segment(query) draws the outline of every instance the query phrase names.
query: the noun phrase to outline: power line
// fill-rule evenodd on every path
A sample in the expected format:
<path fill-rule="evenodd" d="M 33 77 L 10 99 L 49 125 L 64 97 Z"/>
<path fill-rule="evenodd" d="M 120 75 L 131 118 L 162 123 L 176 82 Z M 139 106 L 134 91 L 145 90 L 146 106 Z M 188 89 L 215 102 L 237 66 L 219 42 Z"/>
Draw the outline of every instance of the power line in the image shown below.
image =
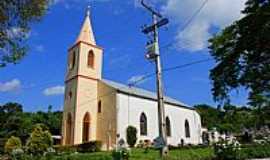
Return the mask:
<path fill-rule="evenodd" d="M 167 72 L 174 70 L 180 69 L 191 66 L 197 64 L 203 63 L 206 62 L 213 61 L 213 59 L 211 58 L 206 58 L 208 59 L 204 59 L 196 61 L 195 61 L 188 63 L 184 64 L 171 67 L 167 68 L 166 68 L 162 70 L 164 73 Z M 147 74 L 142 78 L 135 82 L 135 84 L 136 84 L 146 79 L 155 75 L 157 73 L 149 73 Z"/>
<path fill-rule="evenodd" d="M 202 10 L 206 5 L 209 1 L 210 0 L 205 0 L 199 8 L 187 21 L 184 25 L 183 24 L 182 30 L 185 30 L 191 23 Z M 112 73 L 112 71 L 117 71 L 130 69 L 130 67 L 127 68 L 120 69 L 110 70 L 109 71 L 109 72 L 105 70 L 106 73 Z M 174 42 L 173 40 L 172 42 L 167 44 L 167 45 L 162 46 L 160 49 L 162 49 L 170 47 Z M 35 88 L 33 87 L 26 87 L 25 88 L 29 89 L 31 88 Z M 35 85 L 35 87 L 37 87 L 40 85 Z M 139 60 L 139 57 L 135 58 L 137 59 L 138 58 Z M 129 20 L 128 24 L 130 22 Z M 133 19 L 135 18 L 130 18 Z M 182 46 L 181 48 L 183 48 Z M 165 71 L 166 73 L 166 70 Z"/>
<path fill-rule="evenodd" d="M 192 22 L 199 14 L 209 1 L 210 0 L 204 0 L 204 2 L 202 4 L 193 14 L 186 22 L 183 26 L 182 25 L 181 31 L 184 31 Z M 161 49 L 167 48 L 174 44 L 175 41 L 173 41 L 165 45 L 160 48 Z"/>
<path fill-rule="evenodd" d="M 204 0 L 204 1 L 201 6 L 200 6 L 198 10 L 196 10 L 194 14 L 190 17 L 190 20 L 189 18 L 183 26 L 181 30 L 184 31 L 191 23 L 199 14 L 209 1 L 210 0 Z"/>
<path fill-rule="evenodd" d="M 193 65 L 206 62 L 213 61 L 213 59 L 212 58 L 209 58 L 205 59 L 192 62 L 185 64 L 172 67 L 167 68 L 162 71 L 166 72 L 178 69 L 187 67 Z"/>
<path fill-rule="evenodd" d="M 211 58 L 207 58 L 209 59 L 205 59 L 197 61 L 196 61 L 189 63 L 172 67 L 163 69 L 164 72 L 169 72 L 167 71 L 173 70 L 184 67 L 187 67 L 194 64 L 201 63 L 209 61 L 211 61 Z M 29 90 L 30 89 L 42 87 L 57 83 L 64 82 L 60 80 L 56 80 L 54 81 L 46 82 L 38 84 L 31 85 L 29 86 L 23 87 L 20 89 L 25 89 Z M 114 73 L 118 71 L 126 71 L 131 69 L 129 68 L 134 68 L 138 66 L 130 66 L 132 67 L 118 68 L 109 70 L 105 70 L 106 73 Z M 141 73 L 146 76 L 142 77 L 144 78 L 137 80 L 139 81 L 134 83 L 137 83 L 134 85 L 136 85 L 142 81 L 155 75 L 155 73 L 154 72 L 150 73 L 149 72 L 147 73 Z M 139 58 L 138 56 L 136 59 Z M 130 85 L 129 83 L 128 85 Z"/>
<path fill-rule="evenodd" d="M 194 65 L 211 61 L 213 61 L 213 59 L 209 58 L 205 59 L 199 60 L 196 61 L 193 61 L 189 63 L 178 65 L 171 67 L 170 67 L 163 69 L 163 72 L 166 73 L 171 71 L 188 67 Z M 135 87 L 138 86 L 139 83 L 144 81 L 156 75 L 155 71 L 150 73 L 145 73 L 143 77 L 137 80 L 127 84 L 127 85 L 123 86 L 123 88 L 126 88 L 127 86 L 131 87 Z M 52 83 L 58 82 L 60 81 L 54 81 L 46 83 L 45 83 L 38 85 L 31 86 L 27 87 L 23 87 L 22 89 L 31 89 L 39 87 L 42 87 L 48 85 Z M 114 91 L 107 93 L 104 93 L 106 94 L 100 96 L 99 98 L 104 97 L 111 95 L 111 94 L 115 92 Z M 84 102 L 86 103 L 97 100 L 97 98 L 91 100 L 87 100 L 87 102 Z M 84 103 L 83 104 L 80 105 L 84 105 Z M 121 87 L 120 89 L 122 89 Z"/>
<path fill-rule="evenodd" d="M 205 59 L 199 60 L 184 64 L 179 65 L 172 67 L 166 68 L 163 70 L 164 72 L 165 73 L 170 71 L 184 68 L 194 65 L 207 62 L 212 61 L 214 60 L 210 58 Z M 152 72 L 153 73 L 148 73 L 140 79 L 126 85 L 123 85 L 125 86 L 119 88 L 120 90 L 128 87 L 136 87 L 138 83 L 139 83 L 145 80 L 154 76 L 155 76 L 156 73 Z M 96 101 L 100 98 L 108 96 L 109 96 L 114 93 L 115 93 L 115 91 L 112 91 L 108 92 L 100 96 L 99 97 L 99 98 L 94 98 L 86 101 L 78 105 L 82 106 L 88 104 L 89 102 Z"/>
<path fill-rule="evenodd" d="M 205 0 L 200 7 L 183 26 L 182 29 L 183 30 L 185 30 L 202 10 L 205 7 L 209 0 Z M 186 67 L 196 64 L 206 62 L 211 60 L 209 57 L 208 59 L 197 61 L 181 65 L 168 68 L 163 69 L 164 72 L 168 72 L 169 71 Z M 133 83 L 129 84 L 131 86 L 136 86 L 138 83 L 155 75 L 155 73 L 150 73 L 148 74 L 147 74 L 142 78 L 138 80 Z M 53 82 L 42 83 L 44 84 L 35 85 L 27 87 L 23 87 L 23 89 L 30 89 L 47 85 L 57 82 L 61 82 L 59 81 L 51 81 Z M 174 43 L 172 42 L 160 48 L 162 49 L 166 48 L 172 45 Z M 121 70 L 125 70 L 130 69 L 129 66 L 128 68 L 118 69 L 117 70 L 117 71 Z M 105 71 L 108 73 L 112 73 L 112 69 L 111 71 Z"/>

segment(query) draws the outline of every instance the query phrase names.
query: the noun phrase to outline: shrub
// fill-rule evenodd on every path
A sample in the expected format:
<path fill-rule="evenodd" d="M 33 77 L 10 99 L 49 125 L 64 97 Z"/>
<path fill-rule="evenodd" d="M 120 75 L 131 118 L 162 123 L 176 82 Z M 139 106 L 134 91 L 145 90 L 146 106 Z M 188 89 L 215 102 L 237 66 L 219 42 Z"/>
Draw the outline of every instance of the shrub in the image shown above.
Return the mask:
<path fill-rule="evenodd" d="M 11 154 L 13 150 L 17 149 L 21 149 L 22 148 L 22 144 L 20 138 L 12 136 L 12 137 L 8 139 L 5 145 L 5 152 L 9 154 Z"/>
<path fill-rule="evenodd" d="M 112 152 L 112 156 L 113 160 L 121 160 L 121 159 L 122 155 L 121 157 L 121 152 L 116 150 L 113 150 Z"/>
<path fill-rule="evenodd" d="M 0 138 L 0 154 L 3 153 L 4 153 L 4 148 L 6 141 L 6 139 L 2 138 Z"/>
<path fill-rule="evenodd" d="M 101 151 L 101 149 L 102 143 L 99 141 L 91 141 L 89 142 L 88 142 L 81 144 L 77 146 L 77 151 L 80 152 L 84 153 L 89 152 L 97 152 Z"/>
<path fill-rule="evenodd" d="M 128 150 L 125 148 L 123 148 L 119 150 L 113 150 L 112 154 L 113 160 L 128 160 L 130 156 L 130 154 Z"/>
<path fill-rule="evenodd" d="M 236 160 L 240 159 L 239 152 L 240 148 L 240 144 L 235 141 L 231 142 L 227 141 L 221 141 L 217 143 L 214 146 L 214 151 L 217 159 L 220 160 Z"/>
<path fill-rule="evenodd" d="M 55 149 L 57 153 L 72 153 L 77 152 L 77 147 L 76 146 L 72 146 L 64 145 L 66 146 L 58 145 L 53 147 L 55 148 L 53 149 Z"/>
<path fill-rule="evenodd" d="M 41 125 L 36 125 L 31 134 L 29 140 L 28 138 L 27 147 L 27 151 L 32 154 L 35 155 L 43 155 L 46 151 L 47 153 L 48 148 L 52 147 L 53 143 L 53 140 L 49 131 L 45 130 L 44 131 Z"/>
<path fill-rule="evenodd" d="M 261 145 L 255 144 L 257 145 L 247 145 L 244 147 L 243 148 L 240 152 L 241 156 L 242 154 L 244 158 L 242 159 L 246 158 L 244 159 L 259 158 L 265 158 L 270 157 L 270 145 Z"/>
<path fill-rule="evenodd" d="M 25 156 L 23 149 L 17 148 L 18 149 L 13 149 L 11 153 L 12 160 L 24 160 Z"/>
<path fill-rule="evenodd" d="M 126 137 L 128 145 L 131 147 L 134 147 L 135 143 L 136 145 L 137 137 L 137 129 L 136 128 L 132 126 L 128 126 L 127 131 L 127 137 Z"/>
<path fill-rule="evenodd" d="M 253 144 L 249 144 L 241 145 L 241 148 L 236 147 L 236 145 L 232 143 L 231 144 L 225 143 L 220 143 L 219 145 L 215 145 L 215 154 L 217 159 L 220 160 L 242 160 L 258 158 L 265 158 L 270 157 L 270 145 Z"/>

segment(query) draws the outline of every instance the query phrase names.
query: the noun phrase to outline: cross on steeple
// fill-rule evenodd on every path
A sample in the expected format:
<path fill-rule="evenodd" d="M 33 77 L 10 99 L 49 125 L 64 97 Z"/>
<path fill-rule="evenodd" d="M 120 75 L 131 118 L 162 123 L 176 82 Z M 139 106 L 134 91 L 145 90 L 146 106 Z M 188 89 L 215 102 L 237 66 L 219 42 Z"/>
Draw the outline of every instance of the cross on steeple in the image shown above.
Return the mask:
<path fill-rule="evenodd" d="M 96 43 L 92 27 L 90 15 L 90 6 L 91 5 L 87 6 L 85 19 L 81 28 L 80 34 L 79 35 L 75 43 L 77 43 L 81 41 L 81 42 L 85 42 L 93 45 L 96 45 Z"/>
<path fill-rule="evenodd" d="M 90 14 L 91 6 L 89 5 L 88 4 L 86 12 L 86 16 L 90 16 Z"/>

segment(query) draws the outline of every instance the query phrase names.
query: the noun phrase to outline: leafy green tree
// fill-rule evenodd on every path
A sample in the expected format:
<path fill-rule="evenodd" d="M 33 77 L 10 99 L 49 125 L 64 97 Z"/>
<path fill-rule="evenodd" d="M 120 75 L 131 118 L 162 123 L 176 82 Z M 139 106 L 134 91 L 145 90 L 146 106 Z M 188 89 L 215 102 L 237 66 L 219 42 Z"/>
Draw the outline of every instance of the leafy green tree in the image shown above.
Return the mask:
<path fill-rule="evenodd" d="M 241 133 L 245 129 L 249 129 L 254 128 L 255 124 L 255 120 L 256 118 L 254 112 L 254 108 L 253 110 L 249 108 L 245 107 L 237 107 L 232 105 L 228 105 L 228 104 L 223 107 L 223 109 L 215 109 L 215 108 L 208 105 L 202 104 L 200 105 L 195 105 L 196 110 L 201 116 L 202 122 L 202 126 L 207 128 L 211 130 L 211 129 L 216 128 L 219 132 L 226 133 Z"/>
<path fill-rule="evenodd" d="M 40 125 L 42 124 L 37 124 L 39 125 L 36 125 L 31 134 L 29 139 L 27 143 L 27 148 L 28 152 L 33 154 L 36 155 L 43 155 L 48 149 L 48 148 L 52 147 L 53 143 L 53 140 L 51 134 L 48 130 L 44 130 L 44 126 Z"/>
<path fill-rule="evenodd" d="M 201 104 L 199 105 L 195 105 L 194 107 L 196 110 L 201 116 L 202 126 L 203 126 L 209 129 L 217 128 L 218 127 L 217 124 L 221 122 L 221 112 L 217 109 L 216 109 L 213 107 L 205 104 Z"/>
<path fill-rule="evenodd" d="M 229 92 L 235 89 L 242 87 L 246 88 L 249 93 L 250 100 L 253 102 L 254 98 L 251 98 L 257 95 L 266 96 L 270 91 L 270 14 L 269 12 L 270 8 L 270 0 L 247 0 L 245 9 L 242 12 L 244 16 L 239 20 L 236 21 L 231 25 L 226 28 L 220 33 L 214 36 L 213 38 L 209 40 L 211 46 L 209 46 L 211 55 L 215 58 L 217 64 L 211 71 L 210 76 L 213 82 L 212 92 L 215 101 L 224 102 L 229 102 L 230 97 Z M 255 102 L 254 106 L 260 105 L 261 101 L 254 101 Z"/>
<path fill-rule="evenodd" d="M 6 141 L 9 137 L 14 136 L 21 138 L 22 144 L 26 144 L 27 140 L 29 137 L 29 133 L 31 133 L 36 124 L 45 124 L 42 126 L 43 130 L 49 130 L 52 134 L 56 135 L 60 135 L 61 133 L 61 128 L 62 112 L 58 111 L 53 112 L 51 107 L 49 107 L 48 112 L 23 112 L 23 106 L 17 103 L 7 103 L 7 104 L 0 106 L 0 136 L 2 140 L 2 141 Z M 0 150 L 4 150 L 4 144 L 0 145 Z"/>
<path fill-rule="evenodd" d="M 132 126 L 128 126 L 126 131 L 127 133 L 126 137 L 128 145 L 131 147 L 134 147 L 135 143 L 136 145 L 137 137 L 137 129 L 136 128 Z"/>
<path fill-rule="evenodd" d="M 0 3 L 0 67 L 4 67 L 9 63 L 17 63 L 25 56 L 27 49 L 26 41 L 25 41 L 28 37 L 30 29 L 32 23 L 40 20 L 47 10 L 48 6 L 49 0 L 1 0 Z"/>
<path fill-rule="evenodd" d="M 16 136 L 21 138 L 22 126 L 22 116 L 23 112 L 22 107 L 20 104 L 16 103 L 8 103 L 0 107 L 0 112 L 1 116 L 0 121 L 0 136 L 3 137 L 7 138 L 12 136 Z"/>
<path fill-rule="evenodd" d="M 39 123 L 45 124 L 49 129 L 52 134 L 55 135 L 60 135 L 61 133 L 60 128 L 61 130 L 62 116 L 62 112 L 58 111 L 54 112 L 52 112 L 52 106 L 49 106 L 48 108 L 48 112 L 44 112 L 40 111 L 32 115 L 33 116 L 32 120 L 34 124 Z"/>
<path fill-rule="evenodd" d="M 14 149 L 18 149 L 22 148 L 22 143 L 20 139 L 20 138 L 12 136 L 13 137 L 10 137 L 7 141 L 5 145 L 5 152 L 9 154 L 11 154 Z"/>

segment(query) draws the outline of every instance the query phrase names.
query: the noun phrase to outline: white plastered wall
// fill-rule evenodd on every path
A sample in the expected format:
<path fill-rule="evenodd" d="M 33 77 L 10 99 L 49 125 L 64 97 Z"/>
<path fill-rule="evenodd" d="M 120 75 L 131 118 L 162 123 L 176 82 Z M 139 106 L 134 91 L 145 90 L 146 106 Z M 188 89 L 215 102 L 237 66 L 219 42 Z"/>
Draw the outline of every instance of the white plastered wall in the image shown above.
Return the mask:
<path fill-rule="evenodd" d="M 136 97 L 125 95 L 127 94 L 117 93 L 117 134 L 120 136 L 119 139 L 124 139 L 126 142 L 126 128 L 131 125 L 137 128 L 137 132 L 138 141 L 147 139 L 151 141 L 157 137 L 159 132 L 158 129 L 157 102 L 152 100 Z M 201 143 L 201 122 L 199 114 L 195 111 L 191 109 L 188 109 L 173 105 L 165 104 L 165 115 L 169 117 L 171 124 L 171 137 L 168 137 L 168 144 L 176 146 L 180 144 L 182 138 L 185 144 L 197 144 Z M 145 113 L 147 117 L 147 132 L 148 132 L 147 136 L 140 136 L 140 117 L 141 113 Z M 190 131 L 191 137 L 186 139 L 185 132 L 185 120 L 188 120 L 190 127 Z"/>

